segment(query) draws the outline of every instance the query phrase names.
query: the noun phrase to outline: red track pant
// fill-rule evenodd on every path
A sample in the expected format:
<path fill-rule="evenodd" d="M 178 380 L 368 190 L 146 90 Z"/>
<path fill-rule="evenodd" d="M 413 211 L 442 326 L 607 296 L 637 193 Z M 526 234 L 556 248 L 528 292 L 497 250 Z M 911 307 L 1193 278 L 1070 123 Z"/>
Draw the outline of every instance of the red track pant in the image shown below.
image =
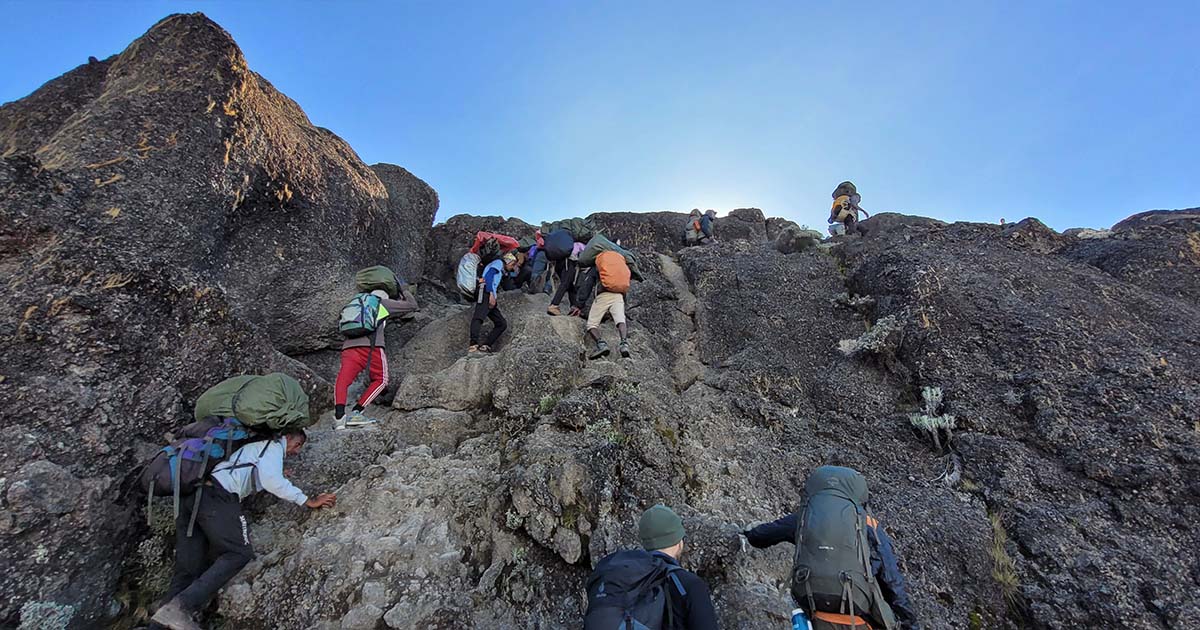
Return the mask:
<path fill-rule="evenodd" d="M 335 386 L 335 405 L 345 405 L 347 400 L 349 388 L 356 378 L 364 369 L 371 351 L 370 347 L 353 347 L 342 350 L 341 357 L 341 363 Z M 388 372 L 386 355 L 383 348 L 375 347 L 374 356 L 371 360 L 370 373 L 370 382 L 358 401 L 358 405 L 365 407 L 377 397 L 384 389 L 388 382 Z"/>

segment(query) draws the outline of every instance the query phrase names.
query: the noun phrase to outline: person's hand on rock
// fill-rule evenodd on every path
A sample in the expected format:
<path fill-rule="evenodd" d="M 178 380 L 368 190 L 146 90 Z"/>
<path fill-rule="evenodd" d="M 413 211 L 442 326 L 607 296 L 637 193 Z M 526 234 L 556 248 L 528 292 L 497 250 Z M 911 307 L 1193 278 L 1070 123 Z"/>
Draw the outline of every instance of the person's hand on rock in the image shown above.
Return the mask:
<path fill-rule="evenodd" d="M 336 495 L 332 493 L 323 493 L 305 502 L 305 506 L 311 509 L 320 509 L 328 507 L 332 507 L 336 505 Z"/>

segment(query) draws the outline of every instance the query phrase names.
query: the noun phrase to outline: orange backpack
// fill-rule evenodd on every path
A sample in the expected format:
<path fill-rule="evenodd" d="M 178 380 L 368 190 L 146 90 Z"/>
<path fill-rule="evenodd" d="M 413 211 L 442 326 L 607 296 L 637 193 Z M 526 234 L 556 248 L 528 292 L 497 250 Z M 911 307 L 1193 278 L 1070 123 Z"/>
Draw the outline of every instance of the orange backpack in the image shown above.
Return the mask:
<path fill-rule="evenodd" d="M 629 291 L 631 280 L 631 273 L 623 255 L 614 251 L 606 251 L 599 254 L 596 258 L 596 265 L 599 271 L 600 279 L 604 289 L 610 292 L 625 294 Z"/>

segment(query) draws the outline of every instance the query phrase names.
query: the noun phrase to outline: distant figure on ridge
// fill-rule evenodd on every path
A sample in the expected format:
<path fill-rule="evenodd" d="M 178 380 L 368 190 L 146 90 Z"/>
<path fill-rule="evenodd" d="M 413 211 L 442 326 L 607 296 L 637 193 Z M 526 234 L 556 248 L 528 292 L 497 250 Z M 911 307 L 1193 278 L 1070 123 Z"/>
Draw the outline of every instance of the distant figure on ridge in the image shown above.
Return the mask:
<path fill-rule="evenodd" d="M 468 354 L 489 353 L 493 351 L 493 346 L 507 328 L 507 322 L 500 311 L 497 298 L 501 280 L 506 271 L 511 271 L 516 268 L 517 258 L 514 253 L 509 252 L 487 264 L 478 280 L 478 286 L 475 305 L 470 325 L 470 343 Z M 479 341 L 484 318 L 492 320 L 493 327 L 482 345 Z"/>
<path fill-rule="evenodd" d="M 340 367 L 335 384 L 335 430 L 367 425 L 377 422 L 363 414 L 365 407 L 381 394 L 388 382 L 388 369 L 385 348 L 385 329 L 388 318 L 416 311 L 419 307 L 415 298 L 389 268 L 377 266 L 358 271 L 355 277 L 358 294 L 343 308 L 339 328 L 345 339 L 341 347 Z M 360 373 L 368 371 L 369 382 L 348 417 L 345 410 L 349 388 Z"/>
<path fill-rule="evenodd" d="M 831 213 L 827 223 L 840 223 L 844 226 L 846 234 L 856 233 L 860 212 L 866 219 L 870 216 L 860 205 L 861 198 L 852 182 L 844 181 L 836 187 L 832 194 L 834 201 L 832 205 Z"/>
<path fill-rule="evenodd" d="M 836 466 L 822 466 L 812 471 L 805 484 L 805 497 L 797 512 L 744 532 L 747 541 L 756 548 L 765 548 L 784 542 L 793 542 L 797 547 L 794 557 L 791 591 L 794 601 L 808 616 L 815 630 L 846 630 L 854 626 L 879 630 L 891 630 L 902 627 L 906 630 L 919 630 L 919 625 L 907 595 L 892 542 L 880 524 L 867 511 L 869 496 L 866 479 L 854 469 Z"/>
<path fill-rule="evenodd" d="M 685 532 L 681 519 L 669 507 L 659 504 L 645 511 L 639 521 L 638 532 L 643 549 L 619 551 L 600 560 L 586 584 L 588 603 L 584 621 L 584 630 L 614 630 L 628 627 L 670 630 L 717 630 L 718 625 L 710 591 L 704 580 L 679 566 L 679 558 L 683 551 Z"/>
<path fill-rule="evenodd" d="M 698 209 L 693 209 L 690 214 L 685 226 L 684 239 L 685 245 L 690 246 L 716 242 L 714 235 L 714 222 L 716 211 L 711 208 L 702 214 Z"/>
<path fill-rule="evenodd" d="M 194 524 L 199 531 L 189 536 L 187 532 L 193 519 L 193 501 L 182 501 L 176 523 L 175 568 L 165 603 L 152 615 L 151 622 L 173 630 L 202 630 L 192 616 L 202 610 L 209 600 L 254 557 L 247 520 L 240 502 L 261 489 L 289 502 L 312 509 L 332 507 L 337 503 L 335 494 L 321 494 L 311 499 L 284 477 L 283 464 L 285 456 L 296 455 L 307 440 L 303 429 L 289 429 L 279 438 L 248 443 L 218 465 L 205 483 L 204 491 L 195 510 Z"/>

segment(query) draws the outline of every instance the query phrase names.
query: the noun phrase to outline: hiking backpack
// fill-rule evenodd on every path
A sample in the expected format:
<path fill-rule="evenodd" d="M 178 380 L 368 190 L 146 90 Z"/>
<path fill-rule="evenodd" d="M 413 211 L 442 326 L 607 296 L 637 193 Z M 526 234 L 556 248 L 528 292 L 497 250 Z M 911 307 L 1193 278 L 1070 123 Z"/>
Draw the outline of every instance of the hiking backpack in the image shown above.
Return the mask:
<path fill-rule="evenodd" d="M 614 553 L 602 559 L 597 565 L 587 583 L 588 605 L 584 620 L 584 630 L 656 630 L 671 628 L 670 597 L 686 596 L 686 591 L 675 573 L 683 569 L 659 556 L 643 550 L 629 550 Z"/>
<path fill-rule="evenodd" d="M 460 260 L 457 270 L 456 279 L 458 289 L 466 296 L 474 298 L 478 289 L 478 282 L 480 263 L 480 257 L 477 253 L 467 252 Z"/>
<path fill-rule="evenodd" d="M 338 328 L 342 335 L 348 339 L 362 337 L 374 334 L 388 315 L 387 309 L 383 306 L 381 298 L 371 293 L 359 293 L 348 303 L 342 308 Z"/>
<path fill-rule="evenodd" d="M 159 450 L 144 467 L 139 477 L 139 485 L 147 494 L 147 523 L 151 523 L 153 500 L 155 496 L 173 496 L 173 516 L 178 519 L 181 497 L 195 494 L 195 503 L 188 529 L 188 536 L 192 534 L 196 510 L 199 504 L 201 487 L 216 466 L 248 443 L 269 438 L 271 433 L 263 433 L 245 425 L 235 418 L 209 416 L 180 429 L 180 438 Z M 231 467 L 236 468 L 254 465 L 245 464 Z"/>
<path fill-rule="evenodd" d="M 631 273 L 624 257 L 617 251 L 606 251 L 599 254 L 595 260 L 595 264 L 598 269 L 601 283 L 605 290 L 610 292 L 624 294 L 628 293 L 631 281 Z"/>
<path fill-rule="evenodd" d="M 390 298 L 396 299 L 400 297 L 400 288 L 402 284 L 393 271 L 385 266 L 373 266 L 358 271 L 355 275 L 355 282 L 357 290 L 361 293 L 369 293 L 376 290 L 384 290 Z"/>
<path fill-rule="evenodd" d="M 858 472 L 848 468 L 823 465 L 811 474 L 805 485 L 806 501 L 801 511 L 795 538 L 795 552 L 791 589 L 794 600 L 811 616 L 819 612 L 869 617 L 876 628 L 891 630 L 897 627 L 894 614 L 884 599 L 871 566 L 871 549 L 867 533 L 868 517 L 864 507 L 868 498 L 867 482 Z"/>

